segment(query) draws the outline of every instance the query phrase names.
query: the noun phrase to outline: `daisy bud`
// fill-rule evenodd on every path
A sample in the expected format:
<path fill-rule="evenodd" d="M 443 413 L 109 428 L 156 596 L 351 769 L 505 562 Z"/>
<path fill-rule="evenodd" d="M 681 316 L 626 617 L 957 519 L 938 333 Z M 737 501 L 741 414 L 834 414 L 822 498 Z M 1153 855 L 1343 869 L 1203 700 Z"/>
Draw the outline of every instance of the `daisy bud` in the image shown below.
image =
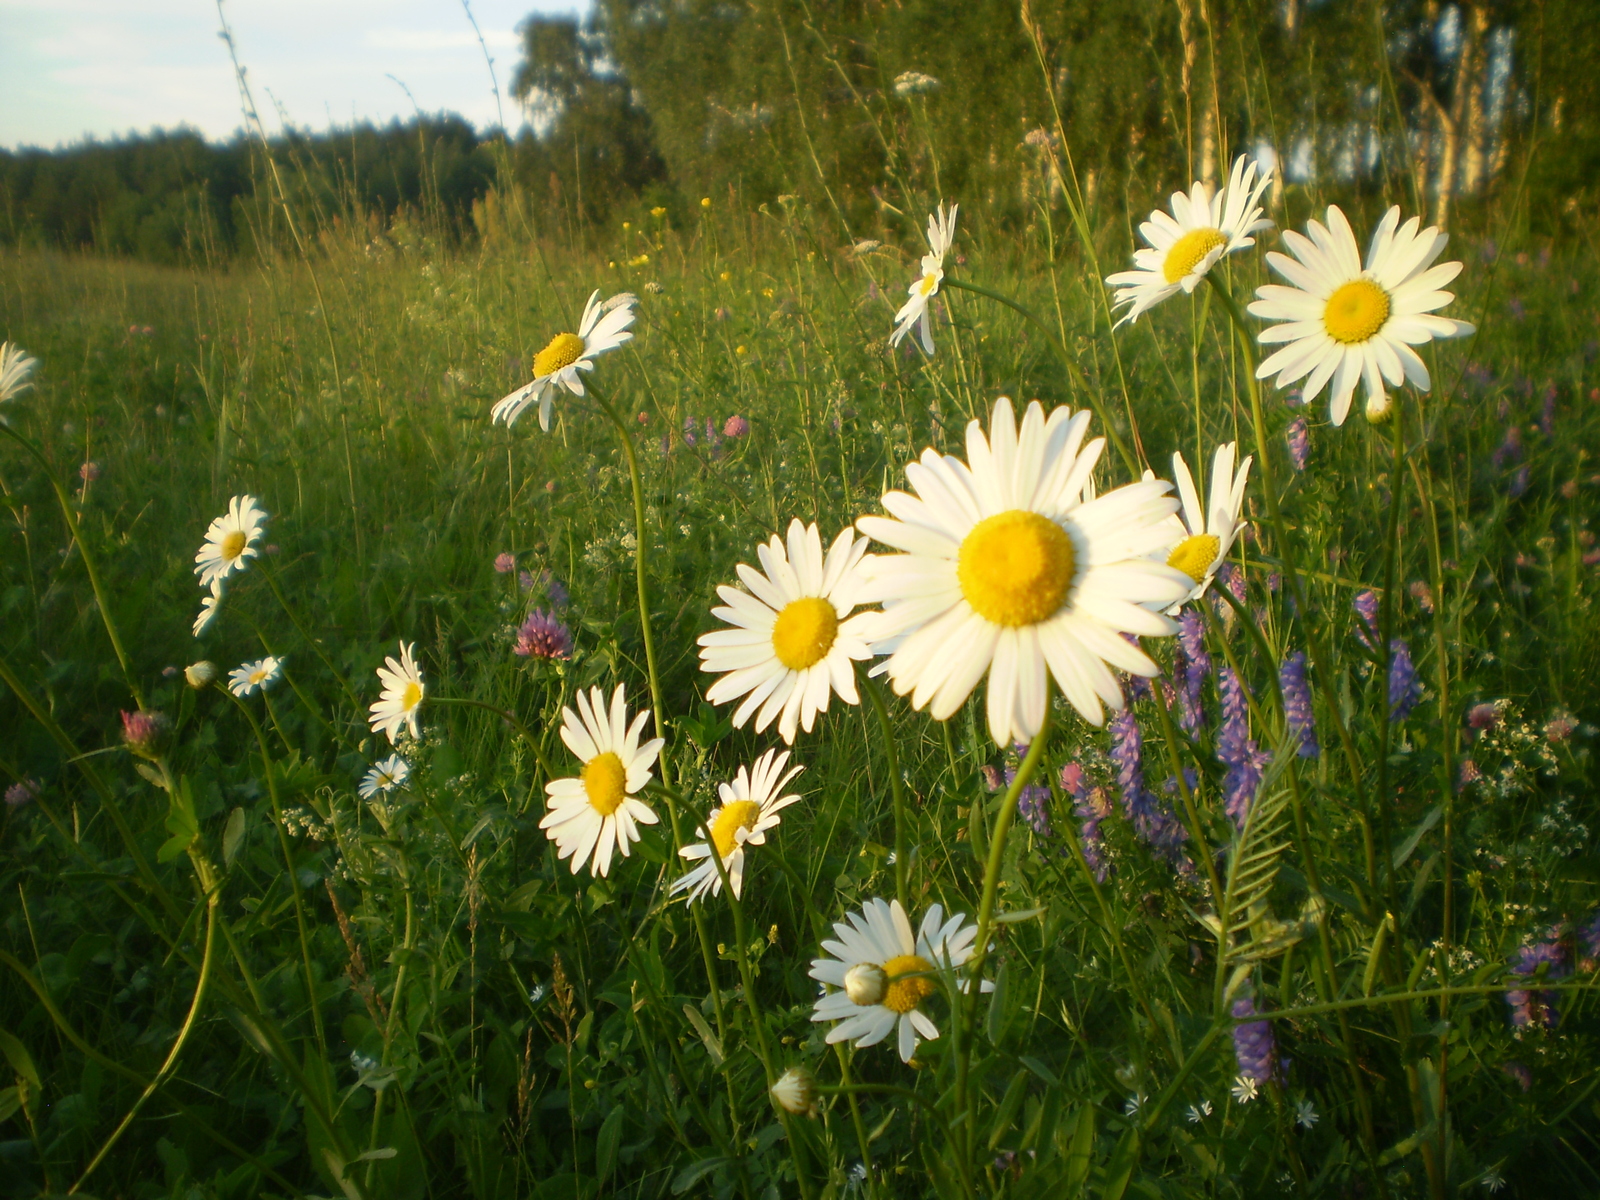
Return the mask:
<path fill-rule="evenodd" d="M 790 1067 L 770 1089 L 773 1099 L 784 1111 L 794 1115 L 816 1116 L 818 1095 L 815 1077 L 805 1066 Z"/>
<path fill-rule="evenodd" d="M 170 728 L 170 720 L 164 713 L 148 710 L 140 710 L 133 713 L 122 711 L 121 716 L 124 728 L 124 741 L 129 750 L 140 757 L 153 760 L 160 755 L 166 735 Z"/>
<path fill-rule="evenodd" d="M 878 1004 L 886 994 L 888 979 L 881 966 L 871 963 L 857 963 L 846 972 L 843 985 L 846 994 L 852 1003 L 864 1007 Z"/>
<path fill-rule="evenodd" d="M 211 661 L 201 660 L 184 668 L 183 674 L 188 685 L 197 690 L 202 690 L 213 683 L 218 673 L 217 668 Z"/>
<path fill-rule="evenodd" d="M 1376 426 L 1387 424 L 1392 415 L 1393 407 L 1392 397 L 1385 393 L 1373 395 L 1368 395 L 1365 402 L 1365 417 L 1369 424 Z"/>

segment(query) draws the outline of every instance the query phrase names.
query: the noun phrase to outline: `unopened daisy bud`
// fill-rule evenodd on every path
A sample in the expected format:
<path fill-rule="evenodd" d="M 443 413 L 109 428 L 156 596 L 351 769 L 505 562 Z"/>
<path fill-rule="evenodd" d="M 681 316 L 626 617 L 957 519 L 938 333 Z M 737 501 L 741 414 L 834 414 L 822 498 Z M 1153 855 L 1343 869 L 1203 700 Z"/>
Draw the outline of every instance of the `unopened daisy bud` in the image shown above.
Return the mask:
<path fill-rule="evenodd" d="M 1369 424 L 1376 426 L 1387 424 L 1393 413 L 1393 402 L 1391 397 L 1386 393 L 1367 395 L 1365 403 L 1365 417 Z"/>
<path fill-rule="evenodd" d="M 873 963 L 857 963 L 846 972 L 843 985 L 846 994 L 852 1003 L 864 1007 L 878 1004 L 883 998 L 887 989 L 888 978 L 881 966 Z"/>
<path fill-rule="evenodd" d="M 124 740 L 127 747 L 132 753 L 147 759 L 154 759 L 160 755 L 171 722 L 163 712 L 148 710 L 140 710 L 133 713 L 122 711 L 121 716 L 124 728 Z"/>
<path fill-rule="evenodd" d="M 818 1095 L 815 1077 L 805 1066 L 790 1067 L 769 1090 L 774 1100 L 784 1111 L 794 1115 L 815 1116 Z"/>
<path fill-rule="evenodd" d="M 188 685 L 197 690 L 202 690 L 212 684 L 217 676 L 218 670 L 214 663 L 206 660 L 201 660 L 184 668 L 183 674 Z"/>

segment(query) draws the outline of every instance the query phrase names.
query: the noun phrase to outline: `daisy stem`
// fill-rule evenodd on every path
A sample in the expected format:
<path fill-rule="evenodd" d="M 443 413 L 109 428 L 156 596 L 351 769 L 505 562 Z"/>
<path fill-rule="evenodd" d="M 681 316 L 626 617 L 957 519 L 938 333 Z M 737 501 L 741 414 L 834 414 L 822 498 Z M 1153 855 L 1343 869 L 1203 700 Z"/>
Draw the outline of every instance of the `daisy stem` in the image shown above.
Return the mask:
<path fill-rule="evenodd" d="M 1323 696 L 1328 719 L 1334 724 L 1349 771 L 1358 810 L 1369 813 L 1360 758 L 1332 684 L 1330 663 L 1317 632 L 1293 548 L 1279 504 L 1275 474 L 1268 446 L 1254 346 L 1250 331 L 1237 304 L 1215 272 L 1207 272 L 1206 282 L 1213 288 L 1233 326 L 1246 368 L 1245 377 L 1264 496 L 1282 566 L 1303 623 L 1314 677 Z M 1367 850 L 1369 879 L 1377 879 L 1371 846 Z"/>
<path fill-rule="evenodd" d="M 1074 381 L 1088 398 L 1105 430 L 1132 477 L 1138 478 L 1141 473 L 1136 460 L 1114 425 L 1100 397 L 1099 390 L 1093 386 L 1081 368 L 1051 330 L 1026 307 L 1000 293 L 947 275 L 943 285 L 978 294 L 1009 308 L 1018 313 L 1042 335 Z"/>
<path fill-rule="evenodd" d="M 0 424 L 0 429 L 21 446 L 40 466 L 54 491 L 72 542 L 77 545 L 93 590 L 97 607 L 130 692 L 139 709 L 144 710 L 144 700 L 115 624 L 96 562 L 83 537 L 69 497 L 42 451 L 37 445 L 7 424 Z"/>
<path fill-rule="evenodd" d="M 307 1000 L 311 1013 L 318 1047 L 323 1059 L 327 1058 L 326 1042 L 320 1005 L 315 983 L 301 888 L 286 833 L 276 777 L 263 729 L 250 708 L 230 691 L 223 691 L 245 717 L 255 736 L 262 759 L 275 826 L 291 889 L 303 962 Z"/>
<path fill-rule="evenodd" d="M 260 562 L 261 572 L 274 595 L 299 634 L 321 660 L 333 676 L 358 714 L 363 711 L 363 704 L 322 646 L 310 633 L 288 601 L 277 580 L 275 572 L 269 567 L 263 556 Z"/>
<path fill-rule="evenodd" d="M 714 866 L 733 915 L 736 962 L 740 971 L 746 1003 L 759 1057 L 762 1063 L 769 1092 L 777 1080 L 763 1014 L 756 990 L 754 975 L 749 964 L 746 927 L 741 899 L 735 890 L 723 856 L 719 853 L 710 832 L 711 824 L 708 814 L 700 817 L 699 826 L 706 834 L 710 859 Z M 793 1159 L 799 1189 L 804 1200 L 810 1200 L 812 1189 L 790 1114 L 780 1106 L 775 1106 Z"/>
<path fill-rule="evenodd" d="M 975 1144 L 976 1116 L 972 1111 L 968 1083 L 971 1057 L 977 1034 L 979 1001 L 983 968 L 986 961 L 1007 837 L 1022 790 L 1034 775 L 1046 749 L 1051 729 L 1051 688 L 1047 687 L 1043 717 L 1041 724 L 1003 797 L 990 834 L 990 844 L 977 920 L 977 929 L 973 952 L 968 965 L 969 981 L 962 1044 L 956 1056 L 956 1104 L 964 1119 L 965 1153 L 960 1156 L 969 1175 L 971 1170 L 971 1157 Z"/>
<path fill-rule="evenodd" d="M 879 722 L 883 737 L 883 746 L 890 778 L 895 830 L 895 873 L 896 895 L 903 909 L 909 912 L 906 825 L 903 782 L 900 774 L 893 727 L 880 683 L 869 677 L 863 680 L 863 689 L 868 695 Z"/>
<path fill-rule="evenodd" d="M 856 1090 L 851 1083 L 848 1058 L 845 1044 L 840 1042 L 833 1045 L 839 1063 L 841 1083 L 839 1090 L 847 1097 L 863 1166 L 870 1190 L 872 1182 L 870 1144 L 864 1125 Z M 820 1087 L 818 1091 L 828 1091 Z"/>

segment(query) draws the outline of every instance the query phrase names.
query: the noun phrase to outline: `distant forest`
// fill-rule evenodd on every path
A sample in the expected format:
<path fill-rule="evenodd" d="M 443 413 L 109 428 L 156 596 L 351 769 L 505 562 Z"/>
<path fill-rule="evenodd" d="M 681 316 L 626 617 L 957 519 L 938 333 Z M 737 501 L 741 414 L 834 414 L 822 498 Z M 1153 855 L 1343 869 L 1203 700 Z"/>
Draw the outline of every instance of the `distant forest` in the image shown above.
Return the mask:
<path fill-rule="evenodd" d="M 1243 150 L 1270 157 L 1286 182 L 1329 194 L 1381 190 L 1447 221 L 1453 210 L 1511 196 L 1532 224 L 1546 228 L 1593 213 L 1600 200 L 1600 32 L 1591 0 L 1394 0 L 929 0 L 780 0 L 763 6 L 720 0 L 600 0 L 589 19 L 529 17 L 511 93 L 532 122 L 517 138 L 481 134 L 453 115 L 314 133 L 292 129 L 264 146 L 243 136 L 219 146 L 183 130 L 78 145 L 61 151 L 0 151 L 0 243 L 81 249 L 168 262 L 227 259 L 273 241 L 268 166 L 310 228 L 386 231 L 396 225 L 455 243 L 489 235 L 515 210 L 532 231 L 579 240 L 619 212 L 660 205 L 675 214 L 700 196 L 733 192 L 749 208 L 790 194 L 824 205 L 851 236 L 867 236 L 944 195 L 997 222 L 1026 222 L 1039 204 L 1123 212 L 1122 200 L 1226 172 L 1226 157 Z"/>

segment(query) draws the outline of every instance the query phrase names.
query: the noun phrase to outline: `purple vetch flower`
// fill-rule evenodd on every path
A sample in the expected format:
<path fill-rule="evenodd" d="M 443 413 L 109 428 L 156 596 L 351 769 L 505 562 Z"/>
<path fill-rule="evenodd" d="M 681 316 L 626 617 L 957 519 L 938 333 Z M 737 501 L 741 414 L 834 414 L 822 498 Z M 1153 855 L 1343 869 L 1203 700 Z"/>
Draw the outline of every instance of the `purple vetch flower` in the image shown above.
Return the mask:
<path fill-rule="evenodd" d="M 1588 924 L 1579 928 L 1576 934 L 1576 940 L 1585 961 L 1600 959 L 1600 909 L 1597 909 Z"/>
<path fill-rule="evenodd" d="M 1519 948 L 1509 961 L 1512 974 L 1527 977 L 1533 976 L 1544 966 L 1546 979 L 1560 979 L 1571 973 L 1566 948 L 1559 939 L 1557 930 L 1550 930 L 1545 939 Z M 1512 1025 L 1518 1029 L 1536 1025 L 1553 1027 L 1559 1022 L 1559 1014 L 1555 1006 L 1556 993 L 1548 990 L 1518 990 L 1507 991 L 1505 998 L 1510 1009 Z"/>
<path fill-rule="evenodd" d="M 570 657 L 573 647 L 571 631 L 551 613 L 536 609 L 530 613 L 518 631 L 517 640 L 513 648 L 514 653 L 520 656 L 556 660 L 564 660 Z"/>
<path fill-rule="evenodd" d="M 1306 655 L 1296 650 L 1286 656 L 1280 668 L 1280 679 L 1285 715 L 1290 729 L 1299 739 L 1298 755 L 1303 758 L 1316 758 L 1320 753 L 1320 745 L 1317 736 L 1311 696 L 1306 675 Z"/>
<path fill-rule="evenodd" d="M 1401 721 L 1407 717 L 1421 697 L 1422 689 L 1406 641 L 1397 638 L 1390 641 L 1391 657 L 1388 684 L 1388 697 L 1391 721 Z"/>
<path fill-rule="evenodd" d="M 1243 829 L 1252 803 L 1263 777 L 1263 771 L 1271 756 L 1249 737 L 1248 711 L 1243 685 L 1231 667 L 1222 667 L 1218 676 L 1219 691 L 1222 697 L 1223 723 L 1217 739 L 1216 756 L 1227 768 L 1223 786 L 1225 811 L 1239 829 Z"/>
<path fill-rule="evenodd" d="M 1364 627 L 1357 626 L 1357 635 L 1369 649 L 1375 649 L 1379 632 L 1378 618 L 1379 614 L 1379 599 L 1377 593 L 1369 588 L 1357 593 L 1353 600 L 1353 608 L 1360 618 Z"/>
<path fill-rule="evenodd" d="M 1526 1064 L 1516 1061 L 1512 1061 L 1501 1064 L 1500 1070 L 1517 1082 L 1523 1092 L 1530 1092 L 1532 1085 L 1532 1077 L 1530 1068 Z"/>
<path fill-rule="evenodd" d="M 723 427 L 723 436 L 730 439 L 735 439 L 745 436 L 749 431 L 749 422 L 741 415 L 735 414 L 727 419 Z"/>
<path fill-rule="evenodd" d="M 502 552 L 494 560 L 494 569 L 497 573 L 504 574 L 510 573 L 515 568 L 515 559 L 513 555 L 507 552 Z"/>
<path fill-rule="evenodd" d="M 1192 606 L 1186 606 L 1181 613 L 1174 674 L 1181 686 L 1178 691 L 1179 723 L 1181 728 L 1192 737 L 1197 735 L 1205 720 L 1202 698 L 1202 689 L 1205 678 L 1211 673 L 1212 662 L 1205 646 L 1204 631 L 1201 617 Z"/>
<path fill-rule="evenodd" d="M 683 425 L 683 441 L 686 446 L 693 447 L 697 445 L 697 436 L 695 430 L 695 424 L 692 418 L 685 418 Z"/>
<path fill-rule="evenodd" d="M 1104 883 L 1111 870 L 1100 825 L 1110 812 L 1110 803 L 1103 788 L 1093 787 L 1081 765 L 1073 763 L 1062 767 L 1060 774 L 1061 786 L 1074 800 L 1074 814 L 1080 822 L 1080 843 L 1084 858 L 1097 882 Z"/>
<path fill-rule="evenodd" d="M 556 578 L 548 568 L 540 568 L 536 573 L 522 572 L 519 576 L 519 583 L 525 592 L 542 592 L 548 599 L 551 605 L 556 608 L 565 607 L 569 601 L 569 594 L 560 580 Z"/>
<path fill-rule="evenodd" d="M 1557 389 L 1554 383 L 1548 383 L 1543 391 L 1542 404 L 1542 412 L 1539 425 L 1541 431 L 1547 439 L 1553 439 L 1556 411 Z"/>
<path fill-rule="evenodd" d="M 1142 735 L 1131 709 L 1124 708 L 1107 723 L 1112 739 L 1110 757 L 1117 770 L 1117 780 L 1125 814 L 1138 836 L 1156 851 L 1176 864 L 1183 856 L 1179 848 L 1188 836 L 1181 823 L 1162 807 L 1158 798 L 1145 787 L 1142 759 Z"/>
<path fill-rule="evenodd" d="M 12 784 L 6 791 L 4 795 L 4 802 L 9 810 L 16 810 L 36 799 L 39 793 L 40 785 L 38 779 L 24 778 Z"/>
<path fill-rule="evenodd" d="M 1527 492 L 1530 482 L 1530 470 L 1527 464 L 1522 464 L 1514 474 L 1507 488 L 1508 497 L 1512 499 L 1518 499 Z"/>
<path fill-rule="evenodd" d="M 1304 471 L 1309 457 L 1309 433 L 1307 423 L 1304 418 L 1296 417 L 1287 428 L 1286 436 L 1291 463 L 1297 472 Z"/>
<path fill-rule="evenodd" d="M 1512 425 L 1507 427 L 1503 440 L 1491 456 L 1491 464 L 1497 471 L 1510 464 L 1520 462 L 1523 454 L 1521 432 L 1518 426 Z"/>
<path fill-rule="evenodd" d="M 1252 1021 L 1243 1019 L 1255 1015 L 1257 1011 L 1253 998 L 1245 996 L 1236 1000 L 1232 1007 L 1232 1014 L 1239 1023 L 1234 1026 L 1233 1039 L 1239 1075 L 1262 1085 L 1273 1077 L 1277 1058 L 1275 1041 L 1269 1021 L 1261 1020 Z"/>
<path fill-rule="evenodd" d="M 1053 836 L 1048 807 L 1049 797 L 1048 785 L 1035 782 L 1024 786 L 1018 797 L 1018 812 L 1039 837 L 1047 838 Z M 1014 783 L 1021 761 L 1025 758 L 1029 748 L 1027 744 L 1017 743 L 1014 747 L 1016 765 L 1007 766 L 1003 776 L 1003 786 L 1008 788 Z"/>
<path fill-rule="evenodd" d="M 1242 571 L 1238 570 L 1232 563 L 1222 564 L 1217 573 L 1218 577 L 1236 601 L 1242 606 L 1246 602 L 1247 588 L 1247 582 Z"/>

